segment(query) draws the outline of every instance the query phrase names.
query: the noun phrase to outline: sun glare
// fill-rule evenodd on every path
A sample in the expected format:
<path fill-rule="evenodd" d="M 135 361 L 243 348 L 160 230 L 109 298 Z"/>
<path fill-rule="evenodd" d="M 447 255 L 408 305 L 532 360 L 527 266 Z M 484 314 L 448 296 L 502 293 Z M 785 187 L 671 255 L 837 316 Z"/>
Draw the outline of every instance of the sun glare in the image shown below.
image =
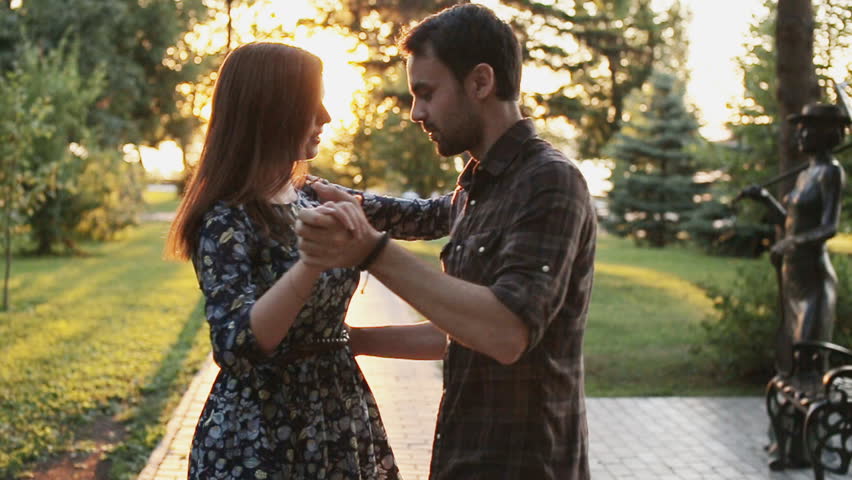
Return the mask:
<path fill-rule="evenodd" d="M 285 2 L 270 0 L 260 0 L 251 5 L 239 5 L 232 10 L 232 28 L 241 42 L 262 41 L 280 41 L 303 48 L 322 59 L 324 67 L 324 102 L 333 120 L 326 132 L 326 139 L 355 122 L 355 115 L 352 110 L 352 100 L 356 92 L 366 87 L 362 71 L 354 62 L 366 59 L 366 54 L 355 38 L 348 38 L 334 31 L 313 29 L 298 24 L 299 20 L 313 18 L 317 11 L 310 0 L 289 0 Z M 183 170 L 180 148 L 173 142 L 164 142 L 156 148 L 143 147 L 139 149 L 146 170 L 156 177 L 168 179 L 178 177 Z M 227 37 L 221 25 L 202 25 L 186 37 L 195 43 L 200 52 L 212 52 L 221 51 Z M 198 109 L 202 119 L 209 119 L 211 107 L 208 103 Z M 225 25 L 228 17 L 220 11 L 215 23 Z"/>
<path fill-rule="evenodd" d="M 298 46 L 313 53 L 323 60 L 325 93 L 324 102 L 332 118 L 332 129 L 341 129 L 355 121 L 355 116 L 351 104 L 355 92 L 365 87 L 362 69 L 351 62 L 358 60 L 364 60 L 364 52 L 358 50 L 358 42 L 352 38 L 346 38 L 334 32 L 326 30 L 312 32 L 305 28 L 301 27 L 297 30 L 294 43 Z"/>
<path fill-rule="evenodd" d="M 138 153 L 142 154 L 143 164 L 146 171 L 153 176 L 166 179 L 175 178 L 183 171 L 182 151 L 178 145 L 172 141 L 164 141 L 158 145 L 156 149 L 151 147 L 141 146 Z M 129 154 L 131 159 L 136 156 L 135 152 L 130 152 L 125 148 L 126 155 Z"/>

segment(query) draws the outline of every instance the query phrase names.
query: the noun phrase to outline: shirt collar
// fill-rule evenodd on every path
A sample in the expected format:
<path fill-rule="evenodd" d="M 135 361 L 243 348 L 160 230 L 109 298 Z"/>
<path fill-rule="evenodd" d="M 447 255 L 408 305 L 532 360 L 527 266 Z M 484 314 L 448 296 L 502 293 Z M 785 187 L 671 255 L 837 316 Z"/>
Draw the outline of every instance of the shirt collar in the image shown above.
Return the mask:
<path fill-rule="evenodd" d="M 517 122 L 508 129 L 490 148 L 482 161 L 470 160 L 458 178 L 458 184 L 468 190 L 475 171 L 484 170 L 492 176 L 498 176 L 502 174 L 519 154 L 524 143 L 537 134 L 532 120 L 527 118 Z"/>

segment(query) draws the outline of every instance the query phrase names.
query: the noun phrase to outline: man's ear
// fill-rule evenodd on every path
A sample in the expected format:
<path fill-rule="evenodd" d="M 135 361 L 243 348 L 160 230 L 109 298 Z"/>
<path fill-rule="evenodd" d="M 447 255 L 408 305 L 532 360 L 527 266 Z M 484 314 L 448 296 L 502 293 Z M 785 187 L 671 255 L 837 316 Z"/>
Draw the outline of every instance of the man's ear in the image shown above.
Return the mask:
<path fill-rule="evenodd" d="M 494 72 L 492 67 L 485 63 L 480 63 L 473 68 L 466 78 L 466 87 L 470 96 L 479 100 L 484 100 L 490 95 L 496 93 L 496 84 Z"/>

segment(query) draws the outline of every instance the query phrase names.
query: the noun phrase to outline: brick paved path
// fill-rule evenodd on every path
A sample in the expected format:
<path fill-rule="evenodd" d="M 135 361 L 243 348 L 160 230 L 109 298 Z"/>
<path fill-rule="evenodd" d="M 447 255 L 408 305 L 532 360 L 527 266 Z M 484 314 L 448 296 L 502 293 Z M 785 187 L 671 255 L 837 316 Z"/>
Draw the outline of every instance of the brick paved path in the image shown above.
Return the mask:
<path fill-rule="evenodd" d="M 765 441 L 767 422 L 761 397 L 704 398 L 656 397 L 652 398 L 592 398 L 587 401 L 589 419 L 592 480 L 691 480 L 758 479 L 781 480 L 806 480 L 814 478 L 810 470 L 770 473 L 766 466 L 766 455 L 761 448 Z M 439 363 L 361 357 L 358 361 L 377 399 L 399 465 L 406 480 L 427 480 L 431 442 L 441 387 Z M 187 453 L 196 421 L 218 368 L 209 361 L 195 378 L 174 414 L 160 445 L 153 453 L 137 480 L 174 480 L 186 478 Z M 365 295 L 356 294 L 350 309 L 349 322 L 355 325 L 411 322 L 417 319 L 416 314 L 374 279 L 370 279 Z M 850 477 L 826 476 L 830 479 Z"/>

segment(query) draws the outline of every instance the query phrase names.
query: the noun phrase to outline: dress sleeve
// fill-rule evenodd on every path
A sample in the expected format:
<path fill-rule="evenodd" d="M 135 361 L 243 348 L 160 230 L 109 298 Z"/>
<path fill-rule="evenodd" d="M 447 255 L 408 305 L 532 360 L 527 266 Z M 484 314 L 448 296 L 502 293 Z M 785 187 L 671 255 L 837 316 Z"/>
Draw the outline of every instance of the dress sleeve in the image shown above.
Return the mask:
<path fill-rule="evenodd" d="M 250 311 L 258 296 L 258 289 L 254 279 L 251 256 L 254 240 L 249 219 L 241 210 L 234 208 L 218 209 L 207 215 L 200 230 L 198 248 L 193 261 L 201 289 L 206 300 L 205 313 L 209 324 L 214 361 L 222 368 L 230 370 L 239 375 L 245 375 L 257 369 L 271 368 L 270 359 L 260 348 L 250 327 Z"/>
<path fill-rule="evenodd" d="M 373 226 L 379 230 L 386 230 L 393 238 L 408 240 L 435 239 L 448 235 L 450 230 L 450 209 L 452 194 L 430 199 L 406 199 L 369 194 L 363 194 L 363 206 L 365 213 Z"/>
<path fill-rule="evenodd" d="M 369 221 L 375 229 L 388 231 L 392 238 L 407 240 L 427 240 L 440 238 L 450 234 L 450 210 L 454 193 L 449 193 L 439 197 L 427 199 L 407 199 L 373 194 L 333 184 L 332 185 L 353 195 L 357 195 L 363 198 L 362 206 Z M 316 199 L 316 193 L 308 186 L 303 189 L 310 198 Z"/>
<path fill-rule="evenodd" d="M 489 287 L 499 300 L 523 320 L 529 329 L 529 350 L 536 346 L 566 300 L 567 291 L 575 272 L 591 275 L 593 256 L 583 249 L 593 248 L 595 231 L 595 218 L 586 184 L 578 170 L 566 162 L 548 162 L 525 178 L 518 187 L 520 191 L 530 192 L 522 206 L 518 209 L 506 231 L 502 232 L 503 238 L 493 260 L 497 266 L 494 276 L 495 280 Z M 575 278 L 580 286 L 587 283 Z"/>

